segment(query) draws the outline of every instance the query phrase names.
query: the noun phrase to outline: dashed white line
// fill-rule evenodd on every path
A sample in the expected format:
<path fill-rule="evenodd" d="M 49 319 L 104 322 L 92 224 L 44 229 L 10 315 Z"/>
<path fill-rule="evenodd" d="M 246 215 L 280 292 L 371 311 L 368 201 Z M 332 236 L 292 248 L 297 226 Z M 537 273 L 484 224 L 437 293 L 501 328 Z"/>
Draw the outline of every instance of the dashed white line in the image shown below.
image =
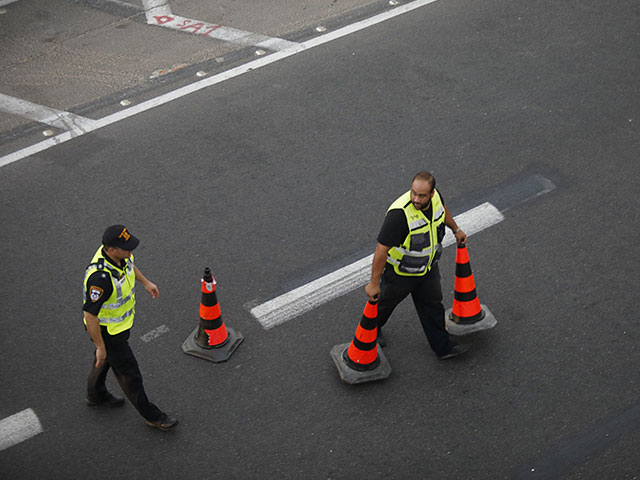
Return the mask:
<path fill-rule="evenodd" d="M 213 85 L 257 69 L 312 48 L 319 46 L 367 28 L 437 1 L 438 0 L 416 0 L 382 13 L 309 40 L 287 49 L 281 50 L 213 76 L 183 87 L 132 107 L 94 121 L 92 128 L 88 128 L 85 133 L 107 126 L 137 114 L 159 106 Z M 2 167 L 70 140 L 76 136 L 66 132 L 49 139 L 4 156 L 0 158 L 0 167 Z"/>
<path fill-rule="evenodd" d="M 329 301 L 366 284 L 369 280 L 373 254 L 366 257 L 338 270 L 251 309 L 250 312 L 265 329 L 269 329 L 303 314 Z M 484 203 L 455 217 L 456 222 L 465 232 L 468 236 L 479 232 L 504 220 L 504 216 L 491 203 Z M 444 247 L 454 244 L 456 239 L 448 230 L 442 242 Z"/>
<path fill-rule="evenodd" d="M 17 0 L 0 0 L 0 7 L 3 7 L 9 5 L 9 4 L 17 2 Z"/>
<path fill-rule="evenodd" d="M 0 93 L 0 110 L 14 115 L 45 124 L 80 135 L 95 128 L 93 120 L 64 111 L 57 110 L 50 107 L 40 105 L 21 99 L 13 97 Z"/>
<path fill-rule="evenodd" d="M 8 448 L 24 441 L 42 432 L 43 428 L 37 416 L 33 410 L 29 408 L 0 421 L 0 451 L 4 450 Z"/>

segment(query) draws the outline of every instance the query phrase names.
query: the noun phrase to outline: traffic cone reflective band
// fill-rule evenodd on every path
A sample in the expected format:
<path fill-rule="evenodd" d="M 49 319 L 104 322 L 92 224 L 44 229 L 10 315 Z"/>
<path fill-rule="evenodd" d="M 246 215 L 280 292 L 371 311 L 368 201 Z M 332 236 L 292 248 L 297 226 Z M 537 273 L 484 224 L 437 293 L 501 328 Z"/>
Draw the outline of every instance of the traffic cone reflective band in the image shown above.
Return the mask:
<path fill-rule="evenodd" d="M 202 295 L 200 307 L 200 329 L 196 340 L 199 345 L 204 348 L 208 346 L 218 347 L 224 345 L 228 340 L 228 333 L 225 325 L 222 319 L 221 309 L 218 302 L 216 292 L 216 283 L 208 266 L 201 280 L 201 287 Z"/>
<path fill-rule="evenodd" d="M 365 306 L 362 318 L 356 330 L 354 338 L 349 347 L 344 353 L 344 358 L 348 365 L 357 370 L 369 370 L 375 368 L 379 363 L 379 359 L 377 353 L 377 302 L 373 302 L 369 300 Z"/>
<path fill-rule="evenodd" d="M 355 384 L 385 379 L 391 374 L 391 368 L 382 350 L 377 342 L 377 316 L 378 310 L 377 303 L 369 300 L 365 306 L 361 320 L 358 325 L 355 335 L 351 343 L 339 344 L 333 347 L 330 354 L 337 368 L 341 379 L 347 384 Z"/>
<path fill-rule="evenodd" d="M 473 277 L 466 245 L 462 244 L 457 247 L 455 278 L 454 283 L 454 298 L 452 310 L 452 320 L 457 323 L 466 324 L 478 322 L 484 318 L 485 314 L 481 307 L 476 291 L 475 281 Z"/>
<path fill-rule="evenodd" d="M 182 348 L 185 353 L 191 355 L 217 363 L 226 361 L 244 339 L 241 333 L 231 328 L 226 327 L 222 319 L 222 314 L 216 292 L 216 282 L 209 267 L 206 267 L 201 281 L 200 321 L 195 329 L 183 343 Z"/>

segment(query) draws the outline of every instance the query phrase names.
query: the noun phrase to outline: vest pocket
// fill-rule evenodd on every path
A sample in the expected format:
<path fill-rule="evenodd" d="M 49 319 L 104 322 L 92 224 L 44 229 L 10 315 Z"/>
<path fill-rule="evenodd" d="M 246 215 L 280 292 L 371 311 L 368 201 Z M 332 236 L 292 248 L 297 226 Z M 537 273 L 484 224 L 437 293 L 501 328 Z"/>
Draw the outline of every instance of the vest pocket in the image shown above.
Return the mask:
<path fill-rule="evenodd" d="M 413 251 L 421 251 L 427 248 L 429 248 L 431 243 L 430 236 L 427 231 L 427 233 L 416 234 L 412 234 L 410 240 L 410 245 L 409 249 Z"/>
<path fill-rule="evenodd" d="M 433 265 L 437 264 L 438 261 L 441 256 L 443 251 L 443 247 L 441 243 L 438 243 L 436 246 L 436 251 L 433 259 L 431 263 Z"/>
<path fill-rule="evenodd" d="M 400 272 L 414 274 L 421 273 L 425 271 L 427 262 L 429 261 L 429 256 L 421 257 L 413 257 L 405 254 L 402 259 L 398 267 Z"/>

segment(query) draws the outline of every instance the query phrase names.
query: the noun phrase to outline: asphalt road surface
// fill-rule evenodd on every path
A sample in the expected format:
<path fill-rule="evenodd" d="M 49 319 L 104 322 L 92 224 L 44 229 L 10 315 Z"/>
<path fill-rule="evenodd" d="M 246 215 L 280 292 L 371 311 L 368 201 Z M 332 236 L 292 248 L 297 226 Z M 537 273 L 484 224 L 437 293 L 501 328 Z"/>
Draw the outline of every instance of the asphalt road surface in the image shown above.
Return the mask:
<path fill-rule="evenodd" d="M 3 272 L 0 299 L 0 477 L 9 479 L 64 478 L 493 479 L 497 478 L 632 479 L 640 476 L 640 406 L 637 260 L 640 94 L 640 8 L 636 1 L 493 1 L 439 0 L 296 53 L 266 52 L 282 58 L 74 137 L 0 166 L 0 238 Z M 342 383 L 328 353 L 334 345 L 351 341 L 365 303 L 363 287 L 351 290 L 272 328 L 264 329 L 250 309 L 371 255 L 386 209 L 422 168 L 433 171 L 448 206 L 456 215 L 489 201 L 505 219 L 471 236 L 468 246 L 479 298 L 496 315 L 497 327 L 460 339 L 473 346 L 465 356 L 440 362 L 430 350 L 409 299 L 399 306 L 385 330 L 392 375 L 384 381 L 355 386 Z M 140 289 L 132 342 L 152 401 L 181 420 L 174 432 L 149 429 L 131 406 L 109 410 L 87 408 L 82 399 L 93 350 L 81 321 L 81 278 L 106 226 L 122 222 L 142 241 L 136 252 L 137 265 L 161 290 L 154 301 Z M 228 362 L 216 364 L 183 354 L 180 346 L 197 324 L 202 270 L 212 267 L 225 323 L 246 338 Z M 40 133 L 8 123 L 3 157 L 44 140 Z M 451 306 L 456 252 L 449 246 L 440 260 L 445 303 Z M 134 106 L 197 80 L 184 77 L 154 89 L 127 91 Z M 116 110 L 103 102 L 82 116 L 97 121 Z M 301 44 L 307 40 L 276 29 L 260 33 Z M 255 61 L 253 54 L 235 60 L 234 68 Z M 398 7 L 376 5 L 372 15 Z M 346 19 L 327 35 L 352 24 Z M 70 111 L 74 103 L 54 107 Z"/>

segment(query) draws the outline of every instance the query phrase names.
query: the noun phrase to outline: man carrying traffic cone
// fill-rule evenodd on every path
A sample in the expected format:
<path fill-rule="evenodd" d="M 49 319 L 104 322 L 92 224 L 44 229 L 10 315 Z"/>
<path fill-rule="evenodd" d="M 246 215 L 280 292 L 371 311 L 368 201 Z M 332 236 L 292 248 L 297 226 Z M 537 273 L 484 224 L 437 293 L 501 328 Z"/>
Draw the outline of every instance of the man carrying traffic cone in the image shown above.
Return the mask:
<path fill-rule="evenodd" d="M 384 347 L 383 328 L 396 306 L 411 293 L 412 298 L 422 326 L 431 348 L 440 359 L 446 359 L 465 353 L 471 346 L 457 344 L 451 340 L 445 326 L 445 312 L 439 272 L 437 263 L 441 253 L 445 226 L 451 229 L 458 244 L 464 244 L 467 238 L 465 233 L 460 229 L 446 206 L 442 197 L 436 187 L 436 180 L 430 172 L 423 171 L 415 175 L 410 190 L 398 198 L 389 208 L 379 234 L 372 266 L 371 280 L 365 288 L 366 293 L 371 300 L 378 300 L 378 343 Z"/>

